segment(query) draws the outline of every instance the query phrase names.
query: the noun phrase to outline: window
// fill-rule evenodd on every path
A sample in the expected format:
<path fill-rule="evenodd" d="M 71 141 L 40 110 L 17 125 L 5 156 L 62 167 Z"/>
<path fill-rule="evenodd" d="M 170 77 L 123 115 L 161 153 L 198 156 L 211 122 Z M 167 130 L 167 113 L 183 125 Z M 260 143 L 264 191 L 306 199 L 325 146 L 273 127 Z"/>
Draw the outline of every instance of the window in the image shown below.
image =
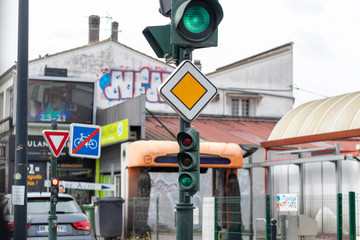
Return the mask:
<path fill-rule="evenodd" d="M 27 210 L 28 214 L 44 213 L 48 213 L 48 212 L 50 208 L 50 198 L 28 198 L 27 203 Z M 77 205 L 77 204 L 73 199 L 65 198 L 59 198 L 59 200 L 56 207 L 57 208 L 57 212 L 72 213 L 77 213 L 81 212 L 81 210 Z"/>
<path fill-rule="evenodd" d="M 103 179 L 103 183 L 106 184 L 112 184 L 111 181 L 111 175 L 104 175 Z M 103 196 L 101 197 L 110 197 L 114 196 L 112 191 L 103 191 Z"/>
<path fill-rule="evenodd" d="M 249 99 L 242 99 L 241 102 L 241 108 L 242 116 L 249 116 Z"/>
<path fill-rule="evenodd" d="M 11 209 L 12 204 L 10 204 L 9 200 L 10 202 L 9 198 L 5 198 L 5 196 L 2 201 L 0 203 L 0 214 L 6 215 L 10 215 Z"/>
<path fill-rule="evenodd" d="M 245 99 L 233 98 L 231 100 L 231 115 L 235 116 L 249 116 L 250 114 L 250 101 L 249 99 Z M 240 114 L 241 112 L 241 115 Z"/>
<path fill-rule="evenodd" d="M 4 118 L 3 113 L 4 115 L 4 108 L 3 110 L 4 104 L 4 99 L 3 101 L 4 97 L 4 94 L 2 93 L 4 92 L 0 93 L 0 120 Z"/>
<path fill-rule="evenodd" d="M 13 106 L 13 96 L 12 92 L 13 90 L 12 88 L 8 88 L 6 91 L 6 96 L 4 100 L 5 102 L 5 115 L 4 117 L 10 116 L 13 112 L 12 110 Z"/>
<path fill-rule="evenodd" d="M 239 114 L 239 99 L 231 99 L 231 115 L 238 116 Z"/>

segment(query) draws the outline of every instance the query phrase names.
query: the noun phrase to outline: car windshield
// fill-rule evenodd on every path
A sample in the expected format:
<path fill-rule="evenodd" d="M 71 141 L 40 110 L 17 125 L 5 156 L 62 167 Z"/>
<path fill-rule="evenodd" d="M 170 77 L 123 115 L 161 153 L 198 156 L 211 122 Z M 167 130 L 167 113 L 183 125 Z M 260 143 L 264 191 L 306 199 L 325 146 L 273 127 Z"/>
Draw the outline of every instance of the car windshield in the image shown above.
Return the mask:
<path fill-rule="evenodd" d="M 50 199 L 48 198 L 28 198 L 27 203 L 27 210 L 28 214 L 30 213 L 34 214 L 35 213 L 48 213 L 50 209 Z M 80 209 L 75 201 L 71 199 L 66 199 L 59 198 L 59 200 L 57 204 L 56 205 L 56 212 L 61 213 L 81 213 L 81 209 Z"/>

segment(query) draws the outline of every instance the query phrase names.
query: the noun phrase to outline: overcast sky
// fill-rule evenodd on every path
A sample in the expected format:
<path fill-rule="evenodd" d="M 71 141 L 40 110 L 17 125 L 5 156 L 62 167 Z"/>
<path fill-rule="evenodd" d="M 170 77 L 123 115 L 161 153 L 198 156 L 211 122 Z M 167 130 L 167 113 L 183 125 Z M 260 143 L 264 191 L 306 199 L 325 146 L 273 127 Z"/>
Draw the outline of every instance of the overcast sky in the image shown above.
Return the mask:
<path fill-rule="evenodd" d="M 192 58 L 201 60 L 204 74 L 213 71 L 217 68 L 290 42 L 294 42 L 294 85 L 301 90 L 294 89 L 295 102 L 296 106 L 302 103 L 325 96 L 332 96 L 355 91 L 359 91 L 360 61 L 360 0 L 347 0 L 343 1 L 333 0 L 250 0 L 246 1 L 230 0 L 220 0 L 224 13 L 224 18 L 219 27 L 218 47 L 195 50 Z M 111 20 L 119 22 L 119 41 L 128 46 L 151 56 L 156 57 L 141 31 L 147 26 L 168 24 L 170 20 L 158 13 L 159 4 L 158 0 L 29 0 L 30 7 L 29 38 L 29 59 L 34 59 L 41 55 L 52 54 L 84 45 L 88 43 L 88 16 L 98 14 L 101 18 L 100 40 L 110 37 Z M 18 0 L 0 0 L 0 75 L 17 60 L 17 24 Z"/>

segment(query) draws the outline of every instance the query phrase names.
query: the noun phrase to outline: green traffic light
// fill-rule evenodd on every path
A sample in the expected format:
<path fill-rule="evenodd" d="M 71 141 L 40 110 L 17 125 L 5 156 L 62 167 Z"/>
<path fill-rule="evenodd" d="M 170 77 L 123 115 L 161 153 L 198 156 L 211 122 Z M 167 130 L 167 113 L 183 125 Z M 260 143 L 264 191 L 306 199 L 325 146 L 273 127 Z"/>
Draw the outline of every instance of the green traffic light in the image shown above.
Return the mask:
<path fill-rule="evenodd" d="M 223 17 L 223 11 L 221 6 L 217 0 L 171 0 L 172 4 L 171 14 L 170 37 L 170 45 L 178 46 L 182 48 L 196 49 L 199 48 L 217 46 L 217 40 L 218 32 L 217 28 Z"/>
<path fill-rule="evenodd" d="M 206 30 L 208 27 L 210 23 L 210 16 L 208 12 L 204 7 L 198 6 L 193 6 L 188 9 L 185 11 L 183 19 L 184 25 L 188 31 L 189 31 L 193 33 L 200 33 Z"/>
<path fill-rule="evenodd" d="M 190 186 L 192 183 L 192 178 L 190 176 L 186 175 L 184 176 L 182 176 L 180 180 L 181 184 L 186 187 Z"/>

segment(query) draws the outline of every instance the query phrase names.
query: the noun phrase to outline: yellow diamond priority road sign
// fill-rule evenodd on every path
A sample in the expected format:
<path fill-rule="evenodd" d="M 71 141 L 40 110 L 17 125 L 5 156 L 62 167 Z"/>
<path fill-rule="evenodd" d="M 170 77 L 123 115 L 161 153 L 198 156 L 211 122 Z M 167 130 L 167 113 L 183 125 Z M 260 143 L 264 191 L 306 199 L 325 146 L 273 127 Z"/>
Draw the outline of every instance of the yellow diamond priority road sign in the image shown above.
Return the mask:
<path fill-rule="evenodd" d="M 202 110 L 215 96 L 217 92 L 217 88 L 201 73 L 201 71 L 188 60 L 184 60 L 160 86 L 158 90 L 161 97 L 187 122 L 195 120 Z"/>

